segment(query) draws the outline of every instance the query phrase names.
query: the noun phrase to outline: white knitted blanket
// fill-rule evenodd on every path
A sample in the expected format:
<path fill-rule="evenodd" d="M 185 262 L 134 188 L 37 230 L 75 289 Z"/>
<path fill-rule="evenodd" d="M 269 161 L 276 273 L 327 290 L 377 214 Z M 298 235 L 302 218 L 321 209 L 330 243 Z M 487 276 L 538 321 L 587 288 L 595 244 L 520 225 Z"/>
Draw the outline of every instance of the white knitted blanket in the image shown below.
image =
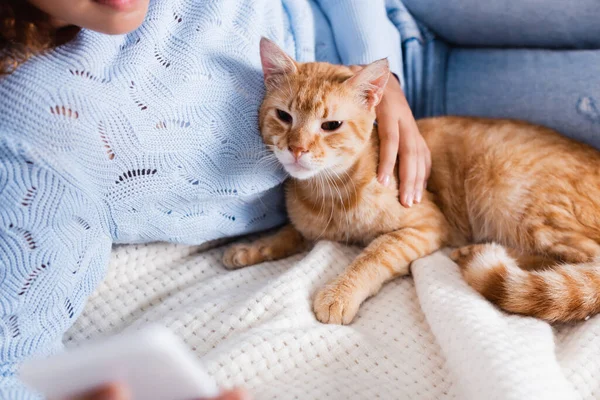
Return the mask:
<path fill-rule="evenodd" d="M 198 248 L 161 244 L 117 247 L 114 251 L 106 280 L 89 301 L 83 314 L 66 336 L 67 343 L 75 343 L 128 329 L 135 329 L 151 321 L 172 328 L 200 358 L 211 373 L 222 386 L 240 385 L 248 388 L 257 399 L 467 399 L 486 400 L 490 399 L 559 400 L 600 398 L 600 317 L 583 323 L 553 327 L 535 319 L 507 315 L 497 310 L 464 283 L 455 264 L 442 253 L 417 261 L 412 268 L 413 277 L 400 278 L 386 285 L 378 295 L 363 305 L 355 321 L 349 326 L 324 325 L 316 321 L 311 310 L 311 299 L 314 291 L 345 268 L 359 250 L 328 242 L 320 242 L 309 252 L 292 258 L 235 271 L 226 271 L 220 262 L 222 247 L 199 253 Z"/>

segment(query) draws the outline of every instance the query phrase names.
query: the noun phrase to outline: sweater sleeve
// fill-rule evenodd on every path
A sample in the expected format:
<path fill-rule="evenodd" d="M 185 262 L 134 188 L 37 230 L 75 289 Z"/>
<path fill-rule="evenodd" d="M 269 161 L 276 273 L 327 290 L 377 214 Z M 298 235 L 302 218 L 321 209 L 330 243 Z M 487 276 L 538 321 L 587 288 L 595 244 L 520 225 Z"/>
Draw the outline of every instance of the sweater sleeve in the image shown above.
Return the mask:
<path fill-rule="evenodd" d="M 16 375 L 19 364 L 28 357 L 48 355 L 62 348 L 61 340 L 64 333 L 72 324 L 82 309 L 86 299 L 103 277 L 110 253 L 111 240 L 105 220 L 102 202 L 92 193 L 86 190 L 85 182 L 79 179 L 74 168 L 66 162 L 64 168 L 53 162 L 51 152 L 34 149 L 17 140 L 11 140 L 0 126 L 0 392 L 0 399 L 38 399 L 38 395 L 27 389 L 19 382 Z"/>
<path fill-rule="evenodd" d="M 389 19 L 387 13 L 385 0 L 317 0 L 321 8 L 327 17 L 332 28 L 336 45 L 343 63 L 348 65 L 355 64 L 366 64 L 382 58 L 389 58 L 391 71 L 400 77 L 402 76 L 402 59 L 400 34 L 397 29 Z"/>

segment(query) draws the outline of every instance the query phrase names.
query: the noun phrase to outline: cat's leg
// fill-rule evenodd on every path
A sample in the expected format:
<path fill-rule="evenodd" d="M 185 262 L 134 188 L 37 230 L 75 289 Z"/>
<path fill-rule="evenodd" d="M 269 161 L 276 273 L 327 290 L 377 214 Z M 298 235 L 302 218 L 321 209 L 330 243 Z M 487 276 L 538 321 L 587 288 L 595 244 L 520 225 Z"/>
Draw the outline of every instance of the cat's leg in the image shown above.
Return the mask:
<path fill-rule="evenodd" d="M 317 319 L 324 323 L 349 324 L 356 314 L 362 302 L 379 291 L 383 283 L 397 276 L 409 274 L 409 266 L 412 261 L 432 253 L 440 248 L 444 240 L 440 231 L 430 227 L 424 228 L 406 228 L 383 235 L 374 240 L 352 263 L 343 273 L 316 293 L 313 306 Z"/>
<path fill-rule="evenodd" d="M 306 249 L 307 242 L 299 232 L 290 224 L 285 226 L 274 234 L 257 240 L 251 243 L 245 244 L 237 244 L 233 245 L 226 250 L 223 257 L 223 264 L 228 268 L 233 269 L 256 264 L 263 262 L 285 258 L 301 252 Z"/>

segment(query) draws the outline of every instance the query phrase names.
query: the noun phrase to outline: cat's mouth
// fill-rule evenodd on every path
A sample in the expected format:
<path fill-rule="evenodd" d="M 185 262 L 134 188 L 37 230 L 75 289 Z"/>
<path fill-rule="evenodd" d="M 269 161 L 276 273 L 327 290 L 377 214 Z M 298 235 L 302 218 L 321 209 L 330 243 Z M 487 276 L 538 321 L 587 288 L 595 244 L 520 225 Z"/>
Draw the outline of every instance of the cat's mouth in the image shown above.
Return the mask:
<path fill-rule="evenodd" d="M 283 151 L 277 148 L 274 151 L 276 157 L 287 173 L 292 177 L 298 179 L 307 179 L 316 175 L 321 168 L 317 167 L 311 160 L 310 154 L 299 158 L 295 158 L 290 151 Z"/>
<path fill-rule="evenodd" d="M 284 168 L 288 173 L 290 175 L 295 178 L 300 179 L 307 179 L 315 175 L 317 171 L 311 168 L 307 167 L 303 165 L 298 162 L 293 162 L 295 163 L 290 163 L 282 164 Z"/>

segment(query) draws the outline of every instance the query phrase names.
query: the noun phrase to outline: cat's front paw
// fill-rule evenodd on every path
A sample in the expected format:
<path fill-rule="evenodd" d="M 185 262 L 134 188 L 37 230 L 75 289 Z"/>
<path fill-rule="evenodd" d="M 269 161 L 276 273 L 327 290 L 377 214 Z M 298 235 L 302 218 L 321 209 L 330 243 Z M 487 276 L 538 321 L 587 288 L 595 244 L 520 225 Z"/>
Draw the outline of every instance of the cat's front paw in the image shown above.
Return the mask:
<path fill-rule="evenodd" d="M 313 307 L 316 317 L 321 323 L 338 324 L 342 324 L 346 325 L 350 323 L 356 315 L 363 300 L 361 296 L 349 286 L 339 282 L 332 282 L 320 290 L 317 294 L 314 300 Z"/>
<path fill-rule="evenodd" d="M 229 269 L 235 269 L 260 263 L 266 260 L 267 258 L 265 247 L 254 244 L 236 244 L 228 248 L 225 252 L 222 261 L 225 266 Z"/>

